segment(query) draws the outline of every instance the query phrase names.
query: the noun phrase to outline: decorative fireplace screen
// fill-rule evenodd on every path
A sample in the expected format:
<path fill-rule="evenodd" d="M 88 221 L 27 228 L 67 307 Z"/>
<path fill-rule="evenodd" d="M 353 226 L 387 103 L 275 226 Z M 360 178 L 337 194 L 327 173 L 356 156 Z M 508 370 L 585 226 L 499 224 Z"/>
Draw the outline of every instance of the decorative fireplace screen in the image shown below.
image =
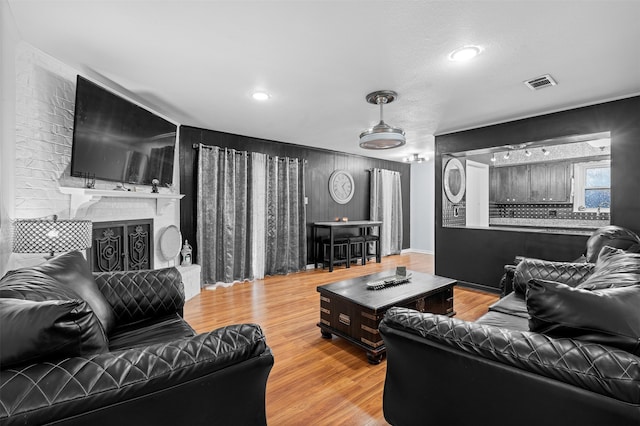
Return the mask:
<path fill-rule="evenodd" d="M 102 222 L 94 222 L 92 235 L 93 243 L 90 250 L 92 268 L 93 272 L 105 272 L 149 269 L 153 269 L 153 219 L 143 219 L 141 220 L 133 220 Z"/>

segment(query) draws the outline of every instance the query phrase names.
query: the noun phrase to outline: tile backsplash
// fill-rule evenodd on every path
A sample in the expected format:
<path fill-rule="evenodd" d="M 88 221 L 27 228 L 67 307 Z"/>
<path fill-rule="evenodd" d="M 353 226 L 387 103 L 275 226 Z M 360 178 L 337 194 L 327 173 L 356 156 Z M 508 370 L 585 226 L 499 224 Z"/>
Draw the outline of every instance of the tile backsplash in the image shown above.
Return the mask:
<path fill-rule="evenodd" d="M 569 203 L 547 204 L 496 204 L 490 204 L 489 218 L 513 218 L 550 219 L 573 220 L 609 220 L 610 216 L 608 212 L 603 212 L 599 213 L 593 212 L 573 212 L 573 204 Z"/>
<path fill-rule="evenodd" d="M 598 213 L 594 212 L 573 212 L 573 204 L 569 203 L 545 204 L 505 204 L 489 203 L 489 215 L 490 225 L 533 226 L 547 227 L 552 226 L 576 226 L 590 228 L 600 227 L 604 223 L 608 223 L 611 215 L 607 212 Z M 443 196 L 442 225 L 446 227 L 466 227 L 466 200 L 454 205 Z"/>
<path fill-rule="evenodd" d="M 445 227 L 464 227 L 466 224 L 466 201 L 463 199 L 460 203 L 454 204 L 449 201 L 443 193 L 442 225 Z"/>

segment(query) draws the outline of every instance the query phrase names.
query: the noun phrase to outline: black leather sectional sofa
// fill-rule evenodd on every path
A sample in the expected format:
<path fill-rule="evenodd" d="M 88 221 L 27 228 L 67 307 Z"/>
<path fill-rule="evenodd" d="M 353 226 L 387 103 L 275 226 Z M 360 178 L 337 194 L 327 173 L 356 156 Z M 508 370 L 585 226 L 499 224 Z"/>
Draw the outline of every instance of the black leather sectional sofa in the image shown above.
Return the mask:
<path fill-rule="evenodd" d="M 266 424 L 265 405 L 266 382 L 273 363 L 273 357 L 260 327 L 254 324 L 231 325 L 197 335 L 182 317 L 184 294 L 180 273 L 174 268 L 156 270 L 92 274 L 81 253 L 73 252 L 52 259 L 41 265 L 9 272 L 0 281 L 0 425 L 58 424 L 63 425 L 159 425 Z"/>
<path fill-rule="evenodd" d="M 387 349 L 387 371 L 383 401 L 385 419 L 395 425 L 640 425 L 640 254 L 611 248 L 605 246 L 595 262 L 557 262 L 520 258 L 517 266 L 507 268 L 506 295 L 490 307 L 489 312 L 474 322 L 400 308 L 391 308 L 379 327 Z"/>

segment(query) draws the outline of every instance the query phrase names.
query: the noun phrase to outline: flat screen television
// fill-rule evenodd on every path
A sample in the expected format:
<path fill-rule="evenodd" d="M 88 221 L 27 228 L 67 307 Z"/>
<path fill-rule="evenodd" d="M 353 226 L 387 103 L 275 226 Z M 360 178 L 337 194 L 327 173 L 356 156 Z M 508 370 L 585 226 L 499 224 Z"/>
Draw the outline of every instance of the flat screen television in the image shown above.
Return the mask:
<path fill-rule="evenodd" d="M 77 81 L 71 164 L 71 176 L 78 177 L 88 176 L 104 180 L 133 184 L 151 185 L 153 179 L 158 179 L 160 186 L 172 185 L 174 156 L 177 126 L 172 123 L 78 75 Z"/>

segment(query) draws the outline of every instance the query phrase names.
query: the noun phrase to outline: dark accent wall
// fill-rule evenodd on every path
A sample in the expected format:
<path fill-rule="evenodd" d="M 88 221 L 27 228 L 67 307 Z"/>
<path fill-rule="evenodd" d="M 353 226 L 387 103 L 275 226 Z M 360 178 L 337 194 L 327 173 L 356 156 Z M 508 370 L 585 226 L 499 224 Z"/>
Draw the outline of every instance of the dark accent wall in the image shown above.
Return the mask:
<path fill-rule="evenodd" d="M 397 171 L 401 173 L 403 209 L 403 248 L 410 248 L 410 164 L 384 160 L 286 143 L 185 126 L 181 126 L 180 131 L 179 155 L 180 161 L 180 188 L 185 197 L 181 200 L 180 225 L 183 238 L 188 239 L 194 250 L 194 257 L 197 261 L 196 216 L 197 150 L 192 148 L 192 144 L 202 144 L 283 157 L 294 157 L 307 160 L 305 175 L 305 188 L 308 199 L 307 210 L 309 264 L 312 263 L 311 226 L 313 222 L 332 220 L 337 217 L 346 217 L 350 220 L 369 220 L 369 215 L 370 169 L 379 168 Z M 337 169 L 348 170 L 353 177 L 355 185 L 354 197 L 345 205 L 338 204 L 329 196 L 328 183 L 331 173 Z"/>
<path fill-rule="evenodd" d="M 612 184 L 611 207 L 611 224 L 625 227 L 640 233 L 640 194 L 638 187 L 640 180 L 640 96 L 624 99 L 466 131 L 436 136 L 435 143 L 436 147 L 435 170 L 442 171 L 442 155 L 447 153 L 549 139 L 571 135 L 611 131 L 611 176 Z M 512 232 L 486 229 L 442 228 L 442 172 L 435 175 L 435 273 L 493 289 L 498 288 L 504 265 L 512 262 L 516 255 L 566 261 L 576 259 L 584 250 L 587 236 L 562 235 L 528 232 Z"/>

